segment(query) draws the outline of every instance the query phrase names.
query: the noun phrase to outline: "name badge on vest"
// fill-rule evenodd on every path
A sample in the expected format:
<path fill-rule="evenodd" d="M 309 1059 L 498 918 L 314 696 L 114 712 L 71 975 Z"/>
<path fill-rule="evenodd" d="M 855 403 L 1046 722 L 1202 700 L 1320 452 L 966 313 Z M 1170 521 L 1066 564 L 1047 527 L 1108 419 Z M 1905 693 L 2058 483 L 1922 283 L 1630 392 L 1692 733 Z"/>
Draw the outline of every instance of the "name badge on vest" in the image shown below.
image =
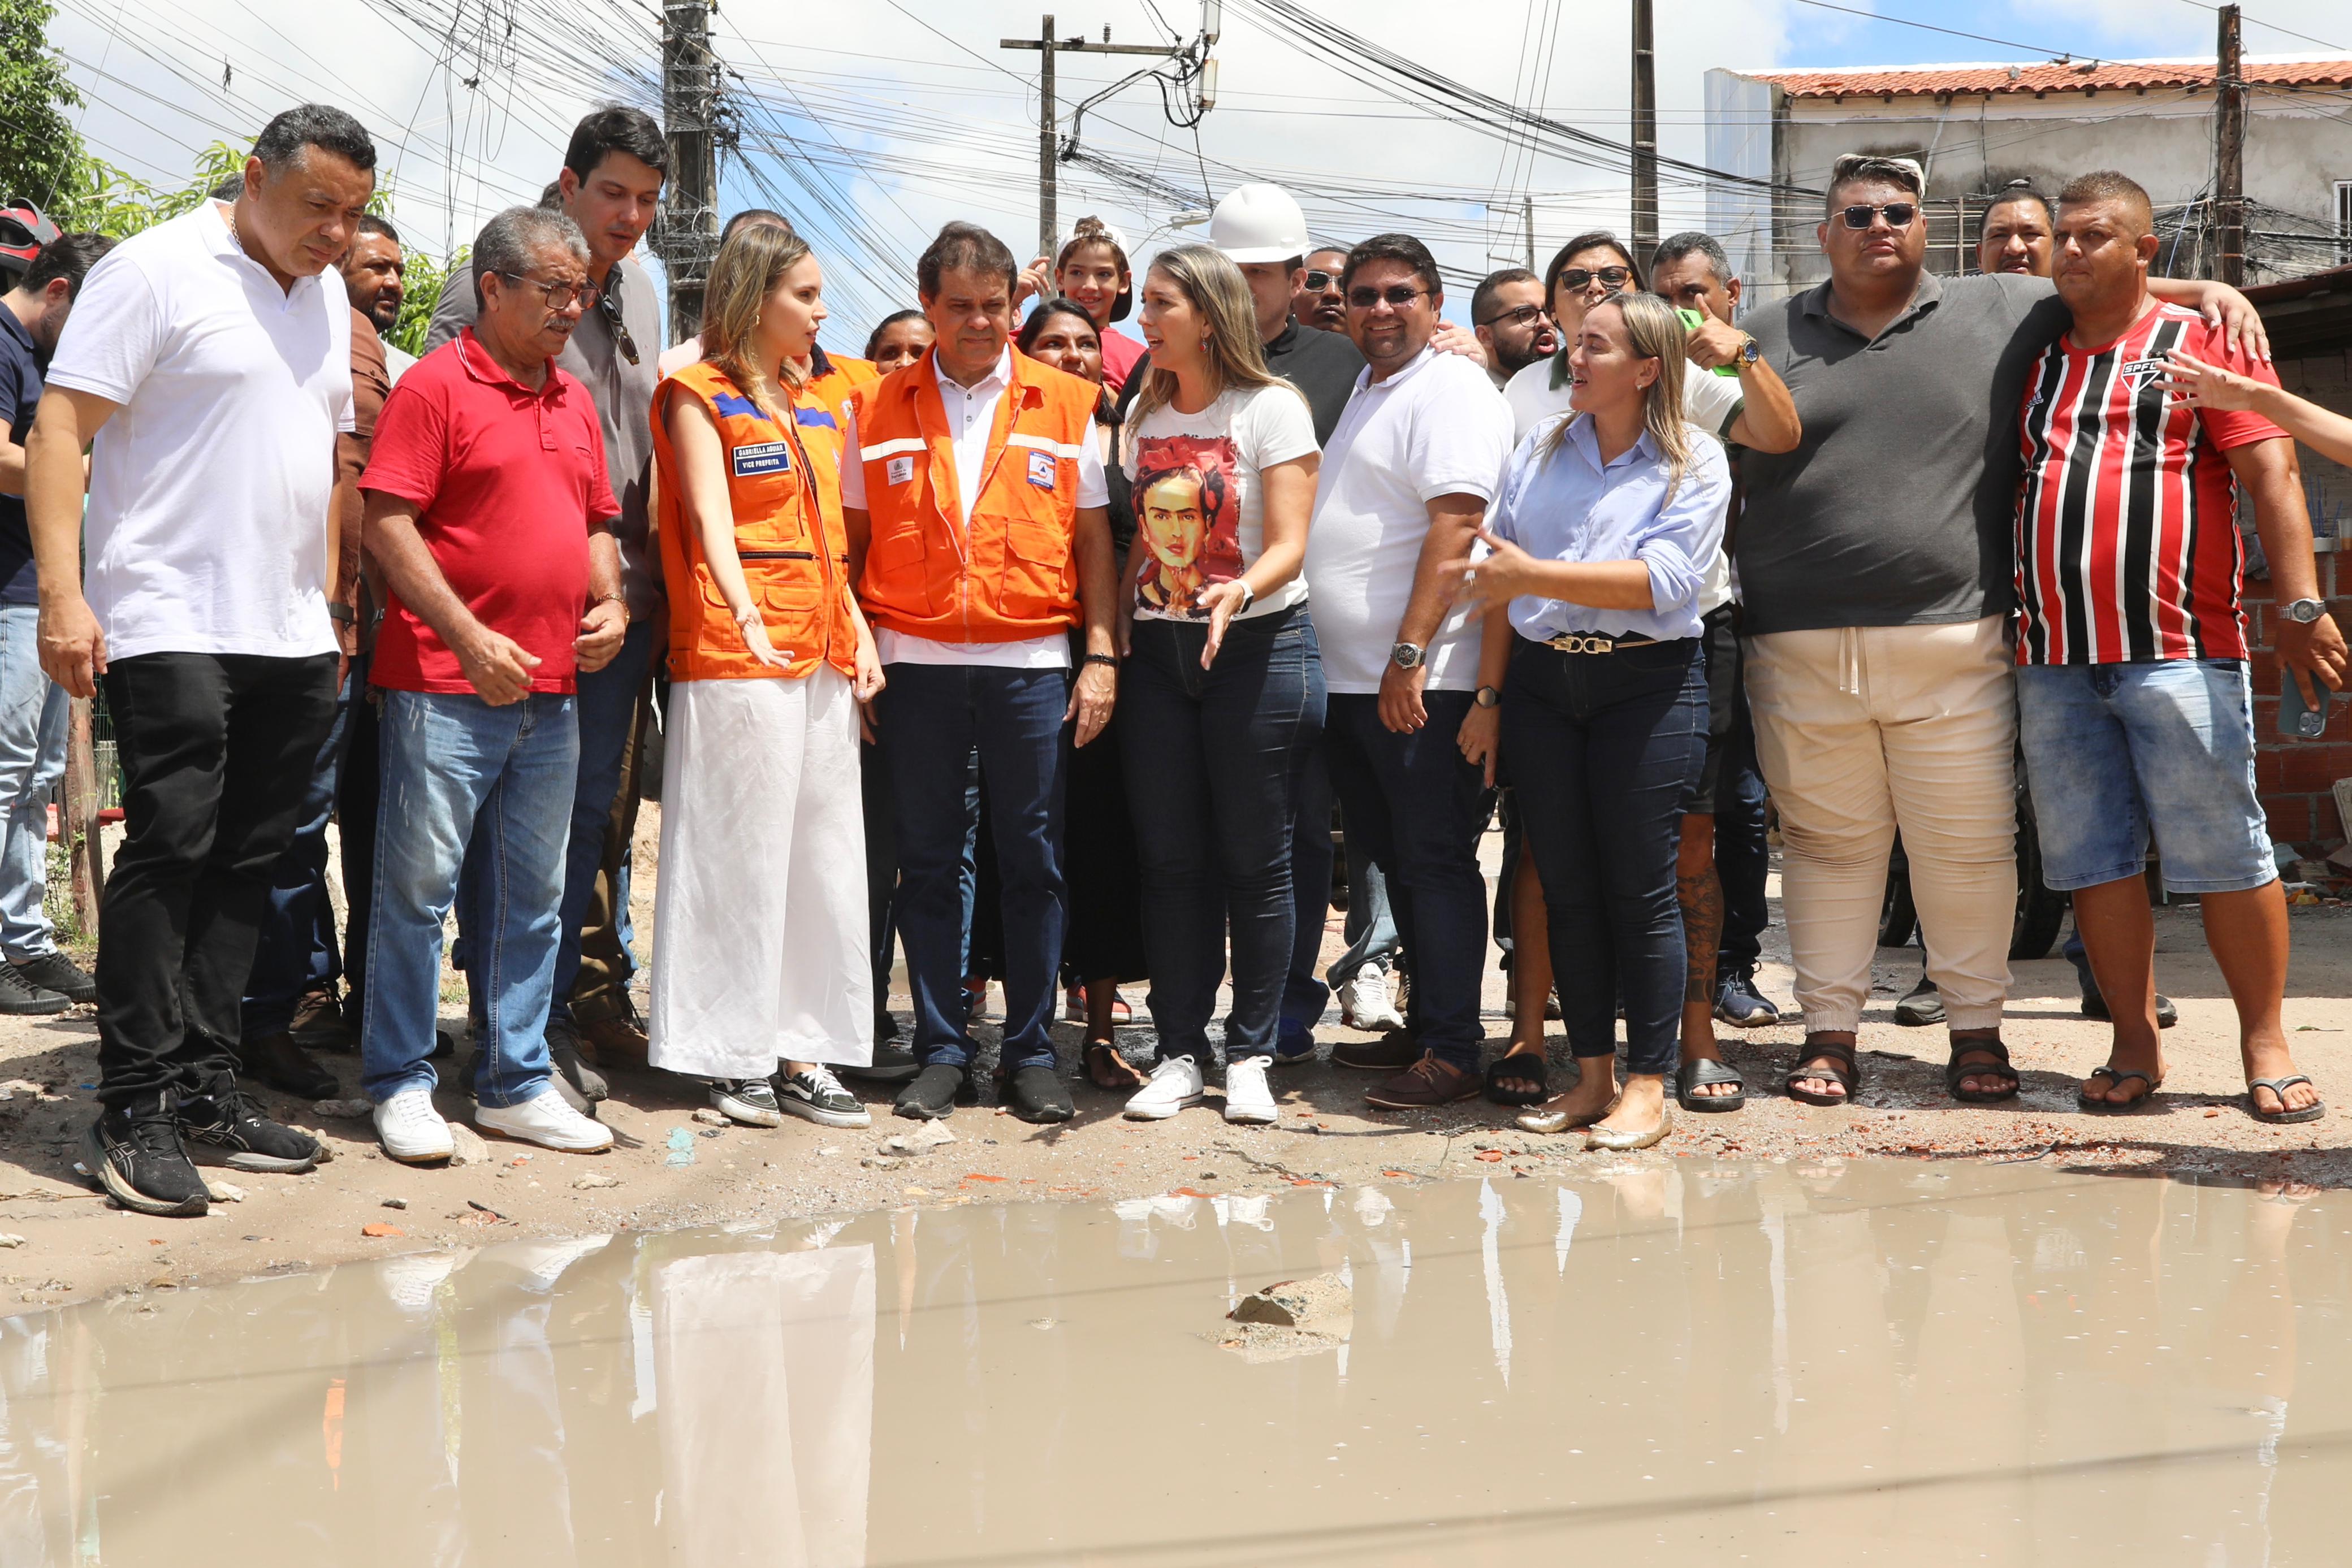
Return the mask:
<path fill-rule="evenodd" d="M 780 441 L 738 446 L 732 452 L 732 471 L 736 476 L 752 476 L 790 471 L 791 464 L 788 444 Z"/>
<path fill-rule="evenodd" d="M 912 455 L 898 455 L 887 460 L 887 482 L 893 486 L 911 482 L 914 465 Z"/>
<path fill-rule="evenodd" d="M 1051 453 L 1033 450 L 1027 455 L 1027 479 L 1031 485 L 1049 490 L 1055 489 L 1056 476 L 1056 460 Z"/>

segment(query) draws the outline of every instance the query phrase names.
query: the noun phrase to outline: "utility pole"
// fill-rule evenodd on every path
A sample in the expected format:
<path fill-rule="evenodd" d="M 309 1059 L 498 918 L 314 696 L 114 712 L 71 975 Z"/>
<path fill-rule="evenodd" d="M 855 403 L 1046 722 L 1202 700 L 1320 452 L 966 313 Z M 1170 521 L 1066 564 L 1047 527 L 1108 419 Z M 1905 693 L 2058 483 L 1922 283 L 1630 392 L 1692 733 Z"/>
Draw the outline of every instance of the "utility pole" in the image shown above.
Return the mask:
<path fill-rule="evenodd" d="M 1523 196 L 1523 204 L 1527 261 L 1528 268 L 1532 272 L 1536 267 L 1536 248 L 1535 218 L 1531 195 Z M 1547 309 L 1549 304 L 1547 300 Z"/>
<path fill-rule="evenodd" d="M 664 0 L 662 59 L 665 126 L 670 156 L 657 246 L 669 284 L 668 337 L 672 343 L 684 340 L 700 330 L 706 282 L 718 243 L 718 194 L 715 138 L 716 63 L 709 46 L 709 0 Z"/>
<path fill-rule="evenodd" d="M 1001 48 L 1037 51 L 1041 54 L 1039 156 L 1039 255 L 1052 257 L 1058 235 L 1057 203 L 1058 125 L 1055 81 L 1056 53 L 1143 56 L 1165 58 L 1184 55 L 1188 46 L 1148 46 L 1111 44 L 1106 26 L 1102 42 L 1090 42 L 1079 35 L 1058 40 L 1054 37 L 1055 16 L 1044 14 L 1037 39 L 1001 39 Z M 1203 33 L 1207 43 L 1215 42 L 1216 26 L 1213 19 Z M 1213 19 L 1216 8 L 1213 4 L 1208 12 Z"/>
<path fill-rule="evenodd" d="M 2217 277 L 2221 282 L 2236 287 L 2244 285 L 2246 238 L 2243 162 L 2247 93 L 2242 69 L 2240 7 L 2234 4 L 2219 6 L 2216 78 L 2214 207 L 2218 256 Z"/>
<path fill-rule="evenodd" d="M 1658 242 L 1659 209 L 1656 156 L 1657 140 L 1653 11 L 1653 0 L 1633 0 L 1633 29 L 1632 140 L 1633 148 L 1631 226 L 1633 250 L 1640 264 L 1645 267 Z"/>

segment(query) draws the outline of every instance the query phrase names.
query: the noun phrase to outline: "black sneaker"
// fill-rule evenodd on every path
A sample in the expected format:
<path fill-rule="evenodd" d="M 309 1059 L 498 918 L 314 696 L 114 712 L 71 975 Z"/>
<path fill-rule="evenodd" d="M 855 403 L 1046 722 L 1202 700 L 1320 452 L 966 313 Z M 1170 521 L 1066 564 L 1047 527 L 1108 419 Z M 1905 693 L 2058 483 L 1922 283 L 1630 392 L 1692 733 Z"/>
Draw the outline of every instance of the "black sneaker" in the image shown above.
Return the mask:
<path fill-rule="evenodd" d="M 1057 1124 L 1071 1121 L 1076 1110 L 1069 1092 L 1054 1068 L 1038 1062 L 1013 1070 L 1004 1086 L 1004 1102 L 1016 1118 L 1034 1124 Z"/>
<path fill-rule="evenodd" d="M 280 1032 L 242 1041 L 236 1050 L 240 1077 L 258 1081 L 308 1101 L 338 1097 L 341 1085 L 332 1071 L 311 1058 L 297 1042 L 291 1032 Z"/>
<path fill-rule="evenodd" d="M 707 1081 L 711 1106 L 739 1124 L 763 1127 L 780 1126 L 783 1116 L 773 1089 L 767 1080 L 756 1078 L 741 1080 L 713 1078 Z"/>
<path fill-rule="evenodd" d="M 2095 982 L 2085 981 L 2080 1002 L 2080 1011 L 2083 1017 L 2104 1021 L 2110 1020 L 2111 1015 Z M 2172 1029 L 2179 1021 L 2178 1006 L 2171 998 L 2158 992 L 2156 998 L 2156 1016 L 2159 1029 Z"/>
<path fill-rule="evenodd" d="M 922 1070 L 911 1049 L 896 1043 L 886 1043 L 883 1037 L 877 1034 L 871 1062 L 865 1065 L 840 1064 L 835 1068 L 836 1076 L 846 1079 L 879 1082 L 906 1082 L 914 1079 Z"/>
<path fill-rule="evenodd" d="M 581 1050 L 577 1034 L 568 1021 L 551 1019 L 544 1034 L 554 1070 L 584 1103 L 595 1103 L 609 1097 L 608 1084 L 602 1073 L 586 1061 Z"/>
<path fill-rule="evenodd" d="M 1926 1027 L 1942 1023 L 1946 1020 L 1945 1006 L 1938 988 L 1923 971 L 1916 987 L 1895 1005 L 1894 1015 L 1896 1023 L 1906 1027 Z"/>
<path fill-rule="evenodd" d="M 14 961 L 11 966 L 33 988 L 62 995 L 74 1003 L 91 1003 L 97 999 L 97 988 L 94 977 L 81 969 L 61 952 L 54 950 L 26 961 Z"/>
<path fill-rule="evenodd" d="M 893 1107 L 897 1115 L 911 1119 L 936 1120 L 947 1118 L 958 1103 L 976 1103 L 976 1095 L 965 1069 L 944 1063 L 936 1063 L 922 1068 L 899 1093 Z"/>
<path fill-rule="evenodd" d="M 74 1004 L 68 995 L 34 984 L 16 965 L 0 963 L 0 1015 L 19 1016 L 53 1015 L 66 1010 Z"/>
<path fill-rule="evenodd" d="M 167 1090 L 130 1112 L 109 1108 L 87 1130 L 82 1145 L 82 1166 L 121 1207 L 150 1215 L 171 1217 L 201 1217 L 207 1212 L 210 1193 L 184 1147 Z"/>
<path fill-rule="evenodd" d="M 797 1072 L 778 1074 L 777 1084 L 781 1092 L 776 1102 L 781 1110 L 821 1125 L 841 1128 L 860 1128 L 871 1126 L 871 1115 L 865 1104 L 843 1087 L 832 1071 L 820 1063 Z"/>
<path fill-rule="evenodd" d="M 1719 977 L 1714 1012 L 1715 1019 L 1731 1026 L 1746 1029 L 1767 1027 L 1780 1023 L 1781 1015 L 1774 1003 L 1762 995 L 1756 983 L 1754 965 L 1741 964 L 1725 968 Z"/>
<path fill-rule="evenodd" d="M 268 1119 L 250 1096 L 233 1088 L 221 1094 L 193 1097 L 184 1102 L 177 1116 L 181 1134 L 199 1151 L 235 1169 L 252 1172 L 299 1174 L 311 1171 L 325 1155 L 321 1145 L 309 1134 Z"/>

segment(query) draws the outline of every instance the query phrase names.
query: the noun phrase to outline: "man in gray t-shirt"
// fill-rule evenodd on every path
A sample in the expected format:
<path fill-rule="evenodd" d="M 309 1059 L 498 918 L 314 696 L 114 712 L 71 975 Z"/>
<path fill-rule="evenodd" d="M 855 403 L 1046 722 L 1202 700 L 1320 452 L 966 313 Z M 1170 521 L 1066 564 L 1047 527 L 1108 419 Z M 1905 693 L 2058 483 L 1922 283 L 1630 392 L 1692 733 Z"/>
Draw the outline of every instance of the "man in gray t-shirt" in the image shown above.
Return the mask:
<path fill-rule="evenodd" d="M 1819 241 L 1830 262 L 1830 281 L 1752 320 L 1751 331 L 1792 392 L 1805 435 L 1792 453 L 1748 455 L 1736 558 L 1743 591 L 1748 692 L 1759 758 L 1784 825 L 1784 904 L 1807 1038 L 1788 1088 L 1811 1103 L 1846 1103 L 1854 1087 L 1854 1044 L 1869 979 L 1889 850 L 1900 828 L 1931 976 L 1943 997 L 1953 1042 L 1952 1086 L 1962 1099 L 2006 1099 L 2018 1092 L 1999 1032 L 2009 980 L 2007 952 L 2016 898 L 2013 661 L 2006 624 L 2013 605 L 2013 512 L 2020 468 L 2019 409 L 2032 361 L 2070 324 L 2046 279 L 2006 276 L 1942 279 L 1926 274 L 1921 170 L 1911 161 L 1848 154 L 1834 164 Z M 2174 301 L 2250 319 L 2243 298 L 2215 284 L 2164 283 Z"/>
<path fill-rule="evenodd" d="M 584 1065 L 573 1034 L 629 1065 L 645 1061 L 646 1039 L 626 994 L 632 962 L 618 936 L 621 878 L 635 825 L 635 788 L 622 788 L 646 678 L 667 621 L 658 566 L 648 547 L 652 402 L 663 341 L 656 285 L 631 256 L 656 212 L 667 166 L 667 147 L 658 124 L 637 109 L 608 108 L 593 111 L 574 129 L 551 198 L 582 228 L 591 249 L 590 272 L 604 293 L 583 316 L 557 363 L 588 388 L 599 413 L 612 487 L 623 511 L 615 524 L 630 623 L 622 652 L 602 669 L 578 679 L 579 774 L 572 811 L 550 1029 L 551 1054 L 564 1082 L 583 1102 L 604 1097 L 602 1077 Z M 436 305 L 426 340 L 428 351 L 474 322 L 477 308 L 469 269 L 454 270 Z M 478 870 L 471 857 L 457 904 L 462 939 L 477 928 L 470 915 Z M 478 956 L 467 940 L 465 959 Z"/>

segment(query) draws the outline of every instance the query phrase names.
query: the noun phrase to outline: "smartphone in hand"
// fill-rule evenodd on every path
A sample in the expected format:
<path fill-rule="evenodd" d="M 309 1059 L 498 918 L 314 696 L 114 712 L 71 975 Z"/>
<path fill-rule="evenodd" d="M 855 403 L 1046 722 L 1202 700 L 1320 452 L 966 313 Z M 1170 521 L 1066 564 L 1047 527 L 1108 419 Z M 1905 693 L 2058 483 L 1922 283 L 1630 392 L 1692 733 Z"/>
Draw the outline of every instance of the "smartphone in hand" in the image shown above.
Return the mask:
<path fill-rule="evenodd" d="M 2326 686 L 2315 679 L 2311 682 L 2317 693 L 2318 701 L 2315 709 L 2305 700 L 2302 685 L 2292 669 L 2282 669 L 2282 687 L 2278 713 L 2278 725 L 2281 735 L 2293 739 L 2315 739 L 2323 734 L 2326 727 L 2332 694 Z"/>

